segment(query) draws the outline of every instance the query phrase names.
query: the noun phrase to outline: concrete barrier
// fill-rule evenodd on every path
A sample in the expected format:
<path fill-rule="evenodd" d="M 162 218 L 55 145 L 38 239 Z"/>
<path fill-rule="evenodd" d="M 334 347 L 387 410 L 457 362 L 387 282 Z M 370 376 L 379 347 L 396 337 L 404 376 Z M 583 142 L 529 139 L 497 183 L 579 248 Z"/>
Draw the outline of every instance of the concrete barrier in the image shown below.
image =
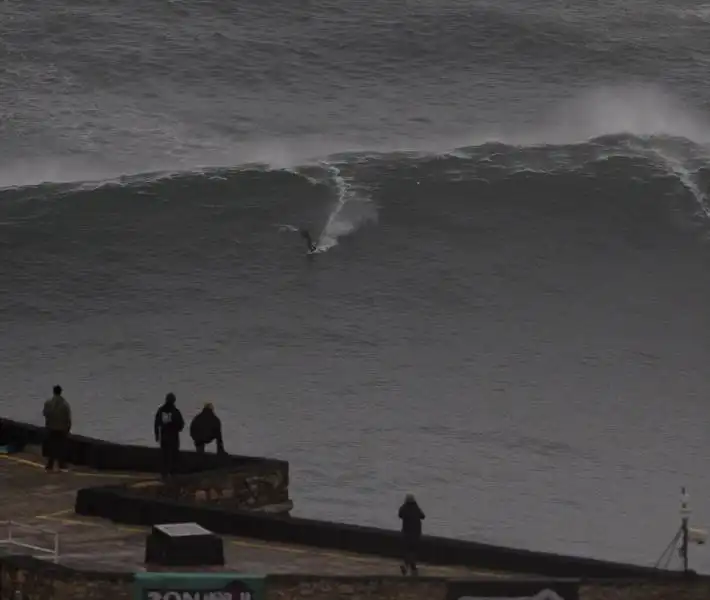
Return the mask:
<path fill-rule="evenodd" d="M 132 573 L 116 573 L 83 571 L 52 563 L 27 556 L 1 556 L 0 561 L 0 600 L 11 600 L 33 598 L 41 599 L 66 600 L 131 600 L 133 577 Z"/>
<path fill-rule="evenodd" d="M 265 600 L 446 600 L 447 588 L 447 581 L 443 578 L 375 576 L 348 577 L 307 575 L 293 574 L 295 575 L 275 575 L 267 577 L 265 581 Z"/>
<path fill-rule="evenodd" d="M 126 483 L 127 492 L 146 499 L 163 500 L 178 500 L 199 506 L 206 505 L 218 506 L 228 510 L 236 509 L 253 511 L 260 510 L 275 513 L 289 512 L 293 505 L 289 497 L 289 473 L 283 462 L 264 460 L 256 463 L 233 466 L 221 469 L 175 476 L 165 481 Z"/>
<path fill-rule="evenodd" d="M 98 470 L 156 473 L 160 473 L 161 455 L 159 448 L 146 446 L 114 443 L 87 437 L 81 435 L 71 434 L 68 439 L 66 451 L 68 463 Z M 249 456 L 221 455 L 208 453 L 200 454 L 193 451 L 181 451 L 177 471 L 181 473 L 194 473 L 219 469 L 240 467 L 268 462 L 280 465 L 280 469 L 288 473 L 288 462 Z M 45 438 L 45 429 L 38 426 L 6 419 L 1 419 L 0 424 L 0 445 L 9 445 L 19 450 L 28 445 L 42 446 Z"/>
<path fill-rule="evenodd" d="M 259 596 L 250 600 L 446 600 L 480 599 L 521 600 L 525 598 L 552 598 L 564 600 L 707 600 L 710 596 L 710 580 L 702 577 L 674 577 L 660 581 L 639 579 L 618 581 L 610 580 L 562 580 L 538 578 L 534 579 L 502 579 L 448 580 L 443 578 L 380 576 L 328 576 L 301 574 L 281 574 L 264 576 Z M 19 598 L 30 598 L 60 600 L 129 600 L 146 597 L 135 592 L 145 573 L 136 578 L 133 573 L 98 572 L 66 567 L 26 556 L 1 556 L 0 561 L 0 600 L 15 600 Z M 174 594 L 165 594 L 171 598 L 182 597 Z M 234 574 L 236 580 L 244 575 Z"/>
<path fill-rule="evenodd" d="M 452 581 L 448 583 L 446 600 L 459 600 L 470 598 L 501 599 L 538 598 L 546 600 L 579 600 L 579 580 L 513 579 L 508 580 L 468 580 Z"/>
<path fill-rule="evenodd" d="M 398 532 L 376 528 L 325 521 L 233 510 L 217 505 L 201 505 L 183 500 L 151 497 L 141 494 L 125 485 L 81 489 L 77 495 L 75 509 L 78 514 L 104 518 L 120 523 L 146 525 L 169 522 L 195 522 L 218 534 L 231 535 L 394 558 L 401 557 L 401 540 Z M 503 571 L 567 578 L 662 578 L 675 575 L 670 572 L 649 567 L 496 546 L 482 543 L 423 535 L 419 554 L 421 562 L 442 565 L 463 565 Z"/>

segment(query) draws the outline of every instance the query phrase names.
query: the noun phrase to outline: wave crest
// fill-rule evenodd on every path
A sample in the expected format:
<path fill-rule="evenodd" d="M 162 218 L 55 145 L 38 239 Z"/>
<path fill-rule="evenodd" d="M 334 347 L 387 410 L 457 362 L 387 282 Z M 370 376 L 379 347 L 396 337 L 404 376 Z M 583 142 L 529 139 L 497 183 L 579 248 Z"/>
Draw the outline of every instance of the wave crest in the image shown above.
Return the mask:
<path fill-rule="evenodd" d="M 317 245 L 323 251 L 336 246 L 341 238 L 357 231 L 367 223 L 377 223 L 379 206 L 389 203 L 406 204 L 409 193 L 421 197 L 421 191 L 411 186 L 422 185 L 432 192 L 426 201 L 434 203 L 453 185 L 466 186 L 472 198 L 484 192 L 502 202 L 515 190 L 536 187 L 545 197 L 566 196 L 590 198 L 602 204 L 612 197 L 643 194 L 646 203 L 670 202 L 694 225 L 701 224 L 704 229 L 710 224 L 710 201 L 706 190 L 710 184 L 710 154 L 707 148 L 680 136 L 615 134 L 596 137 L 582 143 L 553 145 L 513 145 L 497 142 L 462 147 L 442 154 L 416 152 L 374 153 L 351 153 L 332 156 L 327 162 L 314 163 L 291 169 L 274 169 L 266 164 L 250 164 L 235 168 L 218 168 L 179 173 L 152 173 L 91 183 L 48 185 L 0 191 L 0 205 L 29 199 L 58 200 L 77 196 L 97 207 L 103 202 L 110 202 L 114 212 L 119 202 L 119 210 L 141 212 L 143 199 L 149 198 L 208 206 L 227 203 L 245 211 L 257 211 L 268 216 L 270 223 L 292 223 L 286 227 L 308 227 L 317 234 Z"/>

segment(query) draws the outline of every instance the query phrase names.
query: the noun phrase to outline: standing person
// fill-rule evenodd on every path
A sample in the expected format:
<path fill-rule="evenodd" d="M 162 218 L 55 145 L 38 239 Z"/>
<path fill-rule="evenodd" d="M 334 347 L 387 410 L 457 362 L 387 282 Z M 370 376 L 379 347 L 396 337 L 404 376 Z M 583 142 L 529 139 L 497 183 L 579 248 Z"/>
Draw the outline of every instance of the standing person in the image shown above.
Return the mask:
<path fill-rule="evenodd" d="M 412 494 L 407 494 L 404 502 L 400 508 L 398 515 L 402 522 L 402 527 L 403 555 L 404 563 L 400 568 L 403 575 L 409 574 L 413 575 L 417 575 L 418 571 L 416 563 L 417 559 L 417 552 L 422 530 L 422 521 L 426 517 Z"/>
<path fill-rule="evenodd" d="M 213 441 L 216 441 L 218 455 L 226 453 L 224 451 L 221 427 L 221 422 L 214 411 L 214 407 L 212 403 L 206 403 L 202 411 L 195 416 L 192 421 L 190 427 L 190 433 L 198 453 L 204 453 L 205 446 Z"/>
<path fill-rule="evenodd" d="M 52 472 L 56 462 L 60 471 L 66 471 L 66 454 L 67 438 L 72 426 L 71 411 L 69 403 L 63 398 L 61 386 L 57 385 L 53 387 L 53 397 L 45 402 L 43 410 L 46 431 L 45 444 L 45 453 L 47 457 L 46 472 Z"/>
<path fill-rule="evenodd" d="M 173 393 L 167 393 L 164 404 L 159 408 L 155 415 L 154 428 L 155 438 L 160 444 L 162 452 L 162 469 L 163 478 L 173 474 L 179 454 L 180 440 L 180 433 L 184 427 L 183 415 L 175 405 L 177 399 Z"/>

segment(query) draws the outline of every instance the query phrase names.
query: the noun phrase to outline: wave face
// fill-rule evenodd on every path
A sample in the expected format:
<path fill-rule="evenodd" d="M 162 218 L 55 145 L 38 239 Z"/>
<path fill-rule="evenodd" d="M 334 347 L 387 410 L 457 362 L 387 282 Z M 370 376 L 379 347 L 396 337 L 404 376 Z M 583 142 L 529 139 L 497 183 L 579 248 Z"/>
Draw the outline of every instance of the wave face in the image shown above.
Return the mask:
<path fill-rule="evenodd" d="M 566 236 L 593 225 L 638 236 L 657 236 L 655 240 L 705 232 L 710 218 L 708 149 L 686 139 L 664 136 L 607 135 L 580 144 L 517 146 L 496 142 L 456 149 L 443 154 L 416 152 L 339 154 L 292 169 L 276 169 L 260 163 L 233 168 L 205 168 L 197 172 L 141 174 L 94 182 L 13 186 L 0 192 L 0 204 L 6 245 L 11 251 L 28 250 L 28 235 L 34 236 L 36 255 L 53 255 L 66 240 L 67 230 L 56 225 L 65 223 L 76 241 L 102 239 L 95 250 L 112 243 L 134 253 L 137 266 L 145 252 L 159 261 L 162 250 L 212 258 L 236 257 L 241 252 L 257 251 L 276 258 L 291 250 L 294 236 L 276 239 L 277 233 L 296 232 L 300 226 L 312 229 L 323 251 L 336 246 L 341 238 L 353 236 L 363 226 L 371 249 L 394 242 L 387 227 L 377 227 L 380 212 L 389 216 L 388 227 L 396 227 L 405 240 L 423 226 L 429 240 L 456 232 L 470 233 L 465 245 L 478 245 L 477 231 L 487 229 L 486 216 L 492 211 L 513 215 L 523 210 L 529 223 L 547 219 L 568 225 Z M 163 236 L 172 231 L 173 243 Z"/>
<path fill-rule="evenodd" d="M 38 421 L 37 399 L 60 382 L 73 406 L 77 431 L 129 442 L 152 443 L 150 416 L 167 391 L 174 391 L 187 417 L 208 400 L 215 403 L 233 452 L 281 456 L 291 461 L 294 498 L 300 514 L 393 527 L 392 511 L 406 491 L 416 492 L 427 512 L 426 532 L 653 565 L 671 536 L 681 484 L 697 498 L 710 496 L 707 466 L 710 258 L 708 251 L 710 122 L 708 6 L 695 0 L 612 0 L 596 3 L 508 0 L 314 0 L 308 3 L 104 0 L 89 3 L 43 0 L 41 12 L 30 3 L 0 2 L 0 415 Z M 320 252 L 306 258 L 302 227 L 316 236 Z M 710 562 L 693 554 L 693 568 L 710 571 Z"/>

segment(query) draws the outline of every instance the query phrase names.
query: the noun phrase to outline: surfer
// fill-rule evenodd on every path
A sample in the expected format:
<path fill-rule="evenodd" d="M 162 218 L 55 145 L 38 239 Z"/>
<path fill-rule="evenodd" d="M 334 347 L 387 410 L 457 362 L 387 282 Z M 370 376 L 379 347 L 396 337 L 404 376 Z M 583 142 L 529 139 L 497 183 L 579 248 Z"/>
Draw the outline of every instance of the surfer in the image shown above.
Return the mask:
<path fill-rule="evenodd" d="M 306 229 L 301 229 L 300 232 L 301 235 L 306 241 L 309 252 L 314 252 L 316 249 L 316 244 L 313 243 L 311 236 L 308 230 Z"/>

